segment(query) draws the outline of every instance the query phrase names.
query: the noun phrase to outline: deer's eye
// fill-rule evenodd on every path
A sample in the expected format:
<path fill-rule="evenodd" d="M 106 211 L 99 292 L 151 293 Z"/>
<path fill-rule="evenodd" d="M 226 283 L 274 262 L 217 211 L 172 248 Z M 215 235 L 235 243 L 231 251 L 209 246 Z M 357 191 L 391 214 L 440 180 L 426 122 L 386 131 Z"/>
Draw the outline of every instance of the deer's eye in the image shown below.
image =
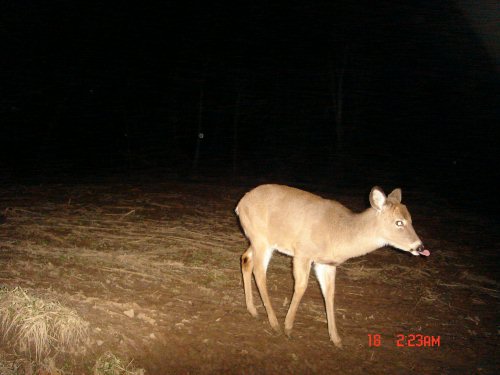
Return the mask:
<path fill-rule="evenodd" d="M 404 222 L 401 220 L 397 220 L 396 222 L 396 226 L 401 227 L 403 227 L 404 226 Z"/>

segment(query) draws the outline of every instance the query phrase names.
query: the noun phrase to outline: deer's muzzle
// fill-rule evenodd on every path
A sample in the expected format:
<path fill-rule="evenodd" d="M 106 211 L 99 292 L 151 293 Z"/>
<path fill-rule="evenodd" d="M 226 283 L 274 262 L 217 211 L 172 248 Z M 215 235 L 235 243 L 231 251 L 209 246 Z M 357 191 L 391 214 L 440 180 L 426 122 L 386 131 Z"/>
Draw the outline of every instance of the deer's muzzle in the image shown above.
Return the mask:
<path fill-rule="evenodd" d="M 426 249 L 425 248 L 423 244 L 421 244 L 417 247 L 416 252 L 418 254 L 413 254 L 416 255 L 428 256 L 430 255 L 430 251 Z"/>

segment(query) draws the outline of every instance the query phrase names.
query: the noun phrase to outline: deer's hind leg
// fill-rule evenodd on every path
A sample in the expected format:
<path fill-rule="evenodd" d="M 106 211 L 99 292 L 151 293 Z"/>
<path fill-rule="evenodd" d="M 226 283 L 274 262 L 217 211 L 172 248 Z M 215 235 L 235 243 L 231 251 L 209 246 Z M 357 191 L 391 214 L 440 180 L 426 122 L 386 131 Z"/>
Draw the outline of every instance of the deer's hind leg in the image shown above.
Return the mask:
<path fill-rule="evenodd" d="M 256 244 L 252 243 L 251 247 L 253 248 L 253 274 L 268 316 L 269 323 L 274 330 L 278 332 L 281 330 L 278 322 L 268 294 L 266 275 L 268 265 L 274 251 L 273 248 L 265 244 Z"/>
<path fill-rule="evenodd" d="M 258 313 L 256 309 L 253 301 L 252 286 L 252 275 L 254 266 L 253 257 L 253 249 L 251 245 L 241 257 L 241 266 L 243 278 L 245 297 L 247 309 L 253 317 L 257 317 Z"/>

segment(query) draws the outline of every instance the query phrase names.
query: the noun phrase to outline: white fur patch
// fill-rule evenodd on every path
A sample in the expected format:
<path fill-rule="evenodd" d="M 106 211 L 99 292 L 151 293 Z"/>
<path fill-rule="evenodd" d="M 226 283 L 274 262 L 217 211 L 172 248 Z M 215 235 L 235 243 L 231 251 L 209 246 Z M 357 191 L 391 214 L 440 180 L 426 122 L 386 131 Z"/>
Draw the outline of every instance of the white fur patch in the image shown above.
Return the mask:
<path fill-rule="evenodd" d="M 388 242 L 383 239 L 384 238 L 379 238 L 377 241 L 377 246 L 380 248 L 385 246 L 388 245 Z"/>
<path fill-rule="evenodd" d="M 277 244 L 272 246 L 273 248 L 274 249 L 281 253 L 289 256 L 293 256 L 293 252 L 288 249 L 284 248 L 280 248 Z"/>
<path fill-rule="evenodd" d="M 269 263 L 275 249 L 276 248 L 270 247 L 266 249 L 264 256 L 263 262 L 264 270 L 267 270 L 268 266 Z"/>
<path fill-rule="evenodd" d="M 412 249 L 416 249 L 417 248 L 421 245 L 422 245 L 421 241 L 416 241 L 412 243 L 412 245 L 411 243 L 409 247 Z"/>
<path fill-rule="evenodd" d="M 314 266 L 315 271 L 317 279 L 320 285 L 323 295 L 325 295 L 326 291 L 327 283 L 332 281 L 328 279 L 333 276 L 335 278 L 336 268 L 328 265 L 321 264 L 315 263 Z"/>

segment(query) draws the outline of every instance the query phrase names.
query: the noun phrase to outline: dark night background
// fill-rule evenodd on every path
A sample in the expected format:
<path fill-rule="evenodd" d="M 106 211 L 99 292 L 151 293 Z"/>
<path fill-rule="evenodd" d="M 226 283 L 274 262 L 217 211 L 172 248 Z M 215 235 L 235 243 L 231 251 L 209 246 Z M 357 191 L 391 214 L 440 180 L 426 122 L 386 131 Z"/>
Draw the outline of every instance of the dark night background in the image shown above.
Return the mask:
<path fill-rule="evenodd" d="M 134 176 L 181 179 L 201 178 L 248 179 L 294 183 L 317 183 L 365 186 L 367 192 L 373 184 L 431 190 L 484 210 L 494 206 L 498 160 L 496 129 L 498 125 L 498 6 L 492 1 L 340 1 L 164 2 L 82 3 L 67 1 L 24 1 L 3 2 L 0 11 L 1 50 L 0 75 L 0 170 L 2 182 L 98 181 L 111 176 L 125 179 Z"/>

